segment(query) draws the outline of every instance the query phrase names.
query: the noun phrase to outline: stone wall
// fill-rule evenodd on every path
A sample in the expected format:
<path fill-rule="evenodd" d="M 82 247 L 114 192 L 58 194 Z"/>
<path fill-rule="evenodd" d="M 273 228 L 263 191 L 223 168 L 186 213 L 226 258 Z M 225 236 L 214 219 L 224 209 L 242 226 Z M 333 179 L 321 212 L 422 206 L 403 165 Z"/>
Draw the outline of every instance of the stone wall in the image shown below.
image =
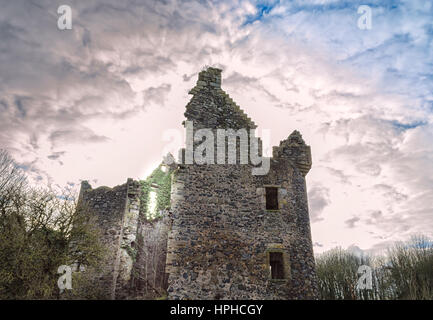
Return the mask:
<path fill-rule="evenodd" d="M 141 198 L 141 186 L 140 182 L 128 179 L 127 183 L 128 187 L 127 198 L 127 202 L 125 214 L 123 222 L 122 238 L 119 251 L 120 256 L 118 276 L 116 282 L 116 298 L 127 295 L 129 289 L 132 276 L 132 271 L 136 256 L 136 249 L 139 219 Z"/>
<path fill-rule="evenodd" d="M 176 173 L 172 196 L 173 225 L 169 234 L 167 264 L 169 274 L 169 298 L 176 299 L 284 299 L 314 298 L 316 294 L 314 263 L 309 225 L 308 211 L 305 194 L 305 184 L 303 176 L 292 168 L 287 161 L 275 160 L 271 162 L 271 172 L 265 177 L 255 177 L 251 175 L 251 167 L 247 165 L 187 165 L 179 169 Z M 277 250 L 285 254 L 286 280 L 270 280 L 268 265 L 268 252 Z M 279 211 L 266 210 L 265 195 L 265 186 L 279 186 Z"/>
<path fill-rule="evenodd" d="M 146 216 L 146 196 L 150 195 L 144 189 L 145 181 L 136 181 L 129 178 L 125 184 L 113 188 L 103 187 L 93 189 L 87 181 L 82 182 L 79 199 L 79 204 L 96 215 L 98 224 L 103 234 L 103 241 L 107 254 L 105 259 L 102 263 L 102 271 L 95 279 L 95 284 L 101 288 L 106 299 L 124 299 L 139 298 L 163 295 L 166 288 L 168 276 L 165 272 L 165 267 L 167 244 L 167 234 L 170 223 L 170 212 L 162 209 L 157 219 L 148 220 Z M 164 197 L 164 192 L 160 195 Z M 167 175 L 171 174 L 170 170 Z"/>
<path fill-rule="evenodd" d="M 103 242 L 106 248 L 106 260 L 101 262 L 102 268 L 101 274 L 95 280 L 102 289 L 105 298 L 110 299 L 115 299 L 116 295 L 116 290 L 126 285 L 129 280 L 132 266 L 132 259 L 130 255 L 130 248 L 135 239 L 140 199 L 139 195 L 140 191 L 140 186 L 139 182 L 128 179 L 127 183 L 112 188 L 106 187 L 101 187 L 93 189 L 87 181 L 82 182 L 79 199 L 79 205 L 83 206 L 97 216 L 98 224 L 102 231 Z"/>

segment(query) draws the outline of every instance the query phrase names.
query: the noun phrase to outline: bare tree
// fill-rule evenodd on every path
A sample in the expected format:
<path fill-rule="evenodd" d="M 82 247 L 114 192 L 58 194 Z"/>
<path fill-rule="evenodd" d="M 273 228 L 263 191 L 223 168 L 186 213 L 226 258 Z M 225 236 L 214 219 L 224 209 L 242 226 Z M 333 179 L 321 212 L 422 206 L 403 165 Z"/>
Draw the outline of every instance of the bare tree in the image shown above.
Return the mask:
<path fill-rule="evenodd" d="M 75 194 L 67 190 L 53 190 L 49 188 L 36 188 L 28 184 L 24 173 L 3 149 L 0 153 L 0 299 L 59 298 L 59 290 L 57 286 L 58 275 L 57 270 L 60 265 L 84 264 L 90 266 L 96 266 L 103 252 L 103 248 L 99 242 L 97 229 L 93 222 L 91 213 L 81 210 L 77 210 Z"/>
<path fill-rule="evenodd" d="M 334 249 L 319 256 L 316 260 L 317 275 L 322 299 L 347 299 L 362 300 L 369 299 L 380 300 L 403 299 L 433 299 L 433 245 L 431 240 L 424 236 L 414 236 L 407 242 L 397 243 L 389 249 L 387 255 L 376 257 L 358 257 L 351 253 L 341 249 Z M 356 270 L 362 265 L 367 265 L 371 267 L 372 273 L 372 288 L 367 290 L 355 290 L 359 277 Z"/>

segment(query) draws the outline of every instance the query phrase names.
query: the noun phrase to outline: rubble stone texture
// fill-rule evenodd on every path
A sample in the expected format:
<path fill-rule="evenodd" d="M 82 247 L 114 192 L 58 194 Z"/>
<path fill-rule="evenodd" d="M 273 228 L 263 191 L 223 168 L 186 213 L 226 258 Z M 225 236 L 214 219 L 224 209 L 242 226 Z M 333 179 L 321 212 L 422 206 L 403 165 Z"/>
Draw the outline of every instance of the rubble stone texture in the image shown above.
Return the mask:
<path fill-rule="evenodd" d="M 157 234 L 164 239 L 158 242 L 166 263 L 157 263 L 158 274 L 164 274 L 168 281 L 150 280 L 167 290 L 169 299 L 316 299 L 318 295 L 309 218 L 305 176 L 311 168 L 311 152 L 298 131 L 294 132 L 273 149 L 269 172 L 265 175 L 252 175 L 253 164 L 196 164 L 172 163 L 167 173 L 171 175 L 171 188 L 170 207 L 163 211 L 161 219 L 165 227 Z M 106 269 L 106 276 L 103 280 L 111 298 L 128 298 L 128 293 L 149 284 L 149 277 L 143 269 L 147 253 L 139 252 L 151 241 L 148 222 L 140 204 L 140 183 L 129 178 L 126 184 L 112 189 L 105 188 L 92 190 L 87 181 L 83 183 L 80 197 L 100 214 L 102 227 L 106 232 L 106 243 L 112 253 L 111 265 Z M 186 107 L 185 118 L 194 124 L 193 133 L 202 128 L 217 129 L 253 129 L 257 126 L 221 88 L 221 69 L 208 68 L 199 73 L 197 84 L 189 93 L 193 95 Z M 281 253 L 284 277 L 272 280 L 270 268 L 270 253 Z M 278 209 L 266 210 L 266 187 L 277 187 Z M 137 252 L 138 259 L 127 260 L 132 244 Z M 143 285 L 144 273 L 147 280 Z"/>

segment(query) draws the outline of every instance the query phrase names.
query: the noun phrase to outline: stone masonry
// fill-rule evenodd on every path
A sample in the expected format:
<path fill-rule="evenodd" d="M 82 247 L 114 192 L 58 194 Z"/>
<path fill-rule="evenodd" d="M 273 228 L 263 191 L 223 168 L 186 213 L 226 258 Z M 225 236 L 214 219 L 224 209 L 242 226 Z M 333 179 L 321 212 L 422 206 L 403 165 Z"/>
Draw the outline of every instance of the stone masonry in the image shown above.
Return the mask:
<path fill-rule="evenodd" d="M 139 182 L 128 179 L 127 183 L 113 188 L 101 187 L 93 190 L 87 181 L 82 181 L 79 199 L 79 205 L 84 205 L 96 215 L 99 226 L 103 231 L 102 240 L 107 249 L 106 259 L 102 263 L 103 269 L 97 280 L 99 285 L 103 290 L 106 299 L 115 299 L 116 295 L 116 289 L 120 286 L 124 286 L 129 280 L 133 262 L 127 250 L 135 240 L 140 201 L 139 197 L 140 191 L 140 186 Z"/>
<path fill-rule="evenodd" d="M 317 299 L 317 287 L 309 217 L 305 177 L 311 167 L 311 152 L 298 131 L 294 132 L 273 149 L 269 172 L 264 175 L 252 175 L 253 163 L 217 164 L 186 164 L 184 160 L 186 151 L 182 149 L 180 163 L 172 163 L 167 173 L 171 175 L 171 191 L 170 208 L 163 214 L 164 230 L 161 235 L 167 239 L 159 241 L 165 262 L 158 265 L 158 272 L 166 277 L 168 281 L 162 281 L 159 289 L 166 290 L 169 299 Z M 79 200 L 85 202 L 98 213 L 106 242 L 111 254 L 110 262 L 101 280 L 107 288 L 107 296 L 111 298 L 128 298 L 125 288 L 133 291 L 139 282 L 131 270 L 143 270 L 144 254 L 140 254 L 140 249 L 148 240 L 150 224 L 143 220 L 139 182 L 129 179 L 126 184 L 111 189 L 104 187 L 93 190 L 87 182 L 83 182 Z M 197 84 L 189 93 L 193 95 L 186 107 L 185 118 L 194 124 L 193 135 L 197 130 L 208 128 L 214 132 L 218 129 L 253 129 L 257 126 L 221 88 L 221 69 L 208 68 L 199 73 Z M 130 257 L 131 247 L 137 251 L 138 260 Z M 259 153 L 261 156 L 261 142 L 259 141 Z M 239 142 L 235 143 L 239 155 Z M 193 148 L 199 144 L 195 140 Z M 250 136 L 248 146 L 252 143 Z M 144 271 L 140 271 L 141 279 Z"/>

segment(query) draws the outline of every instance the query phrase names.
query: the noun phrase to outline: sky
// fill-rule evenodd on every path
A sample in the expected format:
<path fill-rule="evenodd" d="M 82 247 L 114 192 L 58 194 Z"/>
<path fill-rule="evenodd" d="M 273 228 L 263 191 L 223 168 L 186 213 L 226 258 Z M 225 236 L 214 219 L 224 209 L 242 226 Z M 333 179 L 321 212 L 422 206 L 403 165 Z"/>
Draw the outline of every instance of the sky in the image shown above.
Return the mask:
<path fill-rule="evenodd" d="M 337 246 L 379 252 L 396 241 L 405 240 L 415 234 L 433 235 L 433 1 L 210 1 L 90 0 L 86 1 L 0 0 L 0 148 L 6 149 L 35 183 L 78 188 L 81 180 L 89 180 L 93 187 L 123 185 L 128 177 L 142 180 L 159 164 L 167 149 L 167 136 L 174 131 L 182 132 L 185 107 L 191 97 L 187 92 L 195 86 L 199 72 L 206 66 L 222 68 L 222 87 L 258 125 L 258 134 L 269 132 L 270 145 L 277 145 L 294 130 L 299 130 L 312 151 L 313 166 L 306 178 L 314 249 L 316 254 Z M 72 11 L 72 29 L 58 29 L 58 8 L 67 4 Z M 360 28 L 358 7 L 366 4 L 371 11 L 371 28 Z"/>

